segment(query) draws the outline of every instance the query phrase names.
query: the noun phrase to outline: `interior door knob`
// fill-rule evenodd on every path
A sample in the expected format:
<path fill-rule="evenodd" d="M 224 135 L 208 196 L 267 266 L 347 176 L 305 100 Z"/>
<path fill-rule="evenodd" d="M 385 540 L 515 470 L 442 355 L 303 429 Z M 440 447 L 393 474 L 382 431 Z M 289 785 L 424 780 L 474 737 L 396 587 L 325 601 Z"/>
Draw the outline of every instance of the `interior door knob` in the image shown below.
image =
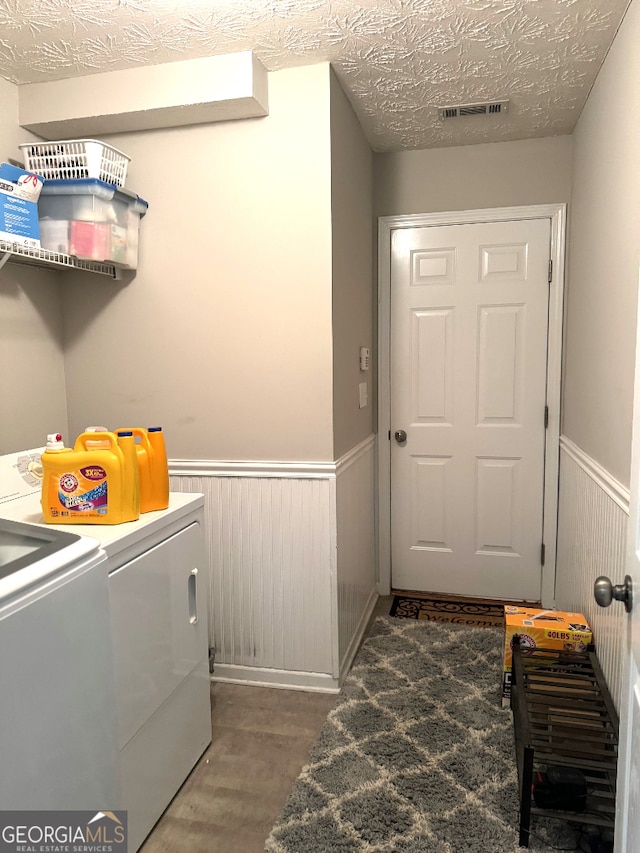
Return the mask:
<path fill-rule="evenodd" d="M 407 432 L 401 429 L 395 432 L 395 438 L 398 443 L 402 443 L 406 442 L 407 438 Z"/>
<path fill-rule="evenodd" d="M 614 599 L 623 602 L 627 612 L 631 612 L 633 601 L 632 578 L 627 574 L 623 584 L 613 585 L 610 579 L 604 575 L 597 578 L 594 584 L 594 596 L 597 603 L 602 607 L 608 607 Z"/>

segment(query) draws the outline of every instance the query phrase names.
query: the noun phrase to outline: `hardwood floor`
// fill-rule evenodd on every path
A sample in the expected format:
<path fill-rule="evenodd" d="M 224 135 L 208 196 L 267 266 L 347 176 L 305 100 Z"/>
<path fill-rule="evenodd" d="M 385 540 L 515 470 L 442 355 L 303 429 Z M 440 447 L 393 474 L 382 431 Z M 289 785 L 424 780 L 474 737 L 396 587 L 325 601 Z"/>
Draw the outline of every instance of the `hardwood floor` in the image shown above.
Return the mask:
<path fill-rule="evenodd" d="M 176 853 L 187 850 L 191 853 L 262 853 L 265 840 L 278 816 L 318 734 L 337 697 L 333 695 L 217 683 L 211 685 L 213 739 L 210 745 L 140 849 L 142 853 Z M 388 613 L 392 598 L 379 598 L 374 614 Z"/>
<path fill-rule="evenodd" d="M 212 742 L 142 847 L 143 853 L 175 853 L 182 850 L 198 853 L 262 853 L 266 837 L 279 814 L 336 697 L 332 695 L 216 683 L 211 688 L 213 737 Z"/>

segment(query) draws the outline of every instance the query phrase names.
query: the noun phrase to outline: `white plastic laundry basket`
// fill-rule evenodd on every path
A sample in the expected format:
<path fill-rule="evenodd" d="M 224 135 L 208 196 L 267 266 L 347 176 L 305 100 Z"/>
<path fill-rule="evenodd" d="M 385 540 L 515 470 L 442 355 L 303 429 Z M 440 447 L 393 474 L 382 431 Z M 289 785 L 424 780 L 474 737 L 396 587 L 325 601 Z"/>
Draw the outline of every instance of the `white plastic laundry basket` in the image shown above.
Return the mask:
<path fill-rule="evenodd" d="M 92 178 L 122 187 L 125 183 L 128 164 L 132 158 L 117 149 L 100 141 L 88 139 L 40 142 L 32 142 L 19 145 L 24 155 L 26 171 L 35 173 L 46 180 L 60 180 Z"/>

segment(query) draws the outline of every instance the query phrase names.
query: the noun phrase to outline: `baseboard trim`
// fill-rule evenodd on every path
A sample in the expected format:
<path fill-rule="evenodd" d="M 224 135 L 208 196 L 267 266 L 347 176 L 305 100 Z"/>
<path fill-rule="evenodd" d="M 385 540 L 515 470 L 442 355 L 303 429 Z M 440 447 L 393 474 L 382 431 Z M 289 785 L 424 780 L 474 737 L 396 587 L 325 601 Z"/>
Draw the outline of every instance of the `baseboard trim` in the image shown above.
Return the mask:
<path fill-rule="evenodd" d="M 311 692 L 338 694 L 340 687 L 339 681 L 328 674 L 284 670 L 216 663 L 214 671 L 211 677 L 212 682 L 230 683 Z"/>
<path fill-rule="evenodd" d="M 339 683 L 342 684 L 351 668 L 353 662 L 365 633 L 379 596 L 376 586 L 372 590 L 356 630 L 341 662 Z"/>
<path fill-rule="evenodd" d="M 628 516 L 629 512 L 630 491 L 615 478 L 604 468 L 587 454 L 577 445 L 565 436 L 560 435 L 560 450 L 567 454 Z"/>

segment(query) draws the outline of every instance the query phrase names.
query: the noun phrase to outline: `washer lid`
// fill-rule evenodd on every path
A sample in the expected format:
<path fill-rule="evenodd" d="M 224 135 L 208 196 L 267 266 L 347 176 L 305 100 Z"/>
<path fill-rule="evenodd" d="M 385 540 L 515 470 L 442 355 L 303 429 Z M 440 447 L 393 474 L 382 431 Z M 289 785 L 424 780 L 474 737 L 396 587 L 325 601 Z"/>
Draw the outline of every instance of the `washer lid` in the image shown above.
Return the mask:
<path fill-rule="evenodd" d="M 42 484 L 42 475 L 41 454 L 45 448 L 30 449 L 0 456 L 0 504 L 36 493 L 40 493 Z"/>
<path fill-rule="evenodd" d="M 36 591 L 37 587 L 44 586 L 48 588 L 51 583 L 64 582 L 71 572 L 83 571 L 90 566 L 107 558 L 98 541 L 92 538 L 61 530 L 0 517 L 0 607 L 24 594 Z M 16 506 L 24 501 L 5 503 L 5 507 Z"/>
<path fill-rule="evenodd" d="M 0 581 L 8 576 L 29 566 L 39 560 L 45 559 L 76 543 L 80 540 L 80 536 L 75 534 L 0 518 Z"/>

